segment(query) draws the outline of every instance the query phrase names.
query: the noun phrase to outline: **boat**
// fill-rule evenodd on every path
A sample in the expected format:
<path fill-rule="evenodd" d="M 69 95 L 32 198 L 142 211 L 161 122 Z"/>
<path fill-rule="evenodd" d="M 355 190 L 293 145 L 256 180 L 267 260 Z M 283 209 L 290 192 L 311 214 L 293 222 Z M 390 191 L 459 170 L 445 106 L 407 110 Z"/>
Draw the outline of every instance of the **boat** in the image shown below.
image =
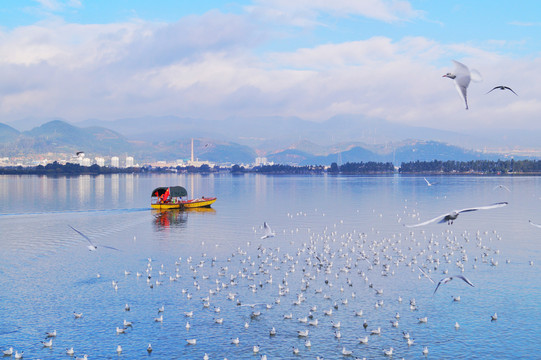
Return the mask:
<path fill-rule="evenodd" d="M 185 199 L 188 195 L 187 191 L 184 187 L 178 186 L 173 186 L 169 187 L 160 187 L 153 190 L 151 196 L 151 208 L 163 210 L 172 209 L 185 209 L 208 208 L 218 199 L 215 197 L 203 197 L 192 199 Z"/>

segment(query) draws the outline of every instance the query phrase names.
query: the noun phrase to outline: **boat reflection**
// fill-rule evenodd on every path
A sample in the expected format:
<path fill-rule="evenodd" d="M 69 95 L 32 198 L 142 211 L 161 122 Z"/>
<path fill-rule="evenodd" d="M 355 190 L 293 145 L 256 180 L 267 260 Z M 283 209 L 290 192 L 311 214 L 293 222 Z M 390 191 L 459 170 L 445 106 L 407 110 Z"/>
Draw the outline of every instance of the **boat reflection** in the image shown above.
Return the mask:
<path fill-rule="evenodd" d="M 212 208 L 207 208 L 204 207 L 200 208 L 173 209 L 163 210 L 157 210 L 153 209 L 152 213 L 154 217 L 154 224 L 158 230 L 161 230 L 171 228 L 182 228 L 186 226 L 187 221 L 189 214 L 199 214 L 203 213 L 208 214 L 215 214 L 216 210 Z"/>
<path fill-rule="evenodd" d="M 190 213 L 208 213 L 215 214 L 216 212 L 217 211 L 213 208 L 209 207 L 201 207 L 197 208 L 185 208 L 184 211 Z"/>
<path fill-rule="evenodd" d="M 175 209 L 169 210 L 152 210 L 152 214 L 154 215 L 154 224 L 157 230 L 162 230 L 170 228 L 182 228 L 186 226 L 188 216 L 186 211 Z"/>

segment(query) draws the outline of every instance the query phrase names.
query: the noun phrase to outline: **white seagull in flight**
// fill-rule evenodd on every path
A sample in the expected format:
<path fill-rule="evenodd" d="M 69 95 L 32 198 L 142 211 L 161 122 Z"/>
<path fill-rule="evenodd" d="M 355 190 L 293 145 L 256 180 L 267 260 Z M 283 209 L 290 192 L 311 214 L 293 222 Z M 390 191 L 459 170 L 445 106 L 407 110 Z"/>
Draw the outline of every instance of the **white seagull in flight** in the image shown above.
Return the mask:
<path fill-rule="evenodd" d="M 467 89 L 469 85 L 471 80 L 476 81 L 482 81 L 481 76 L 478 71 L 474 70 L 470 71 L 470 69 L 465 65 L 457 61 L 453 60 L 453 62 L 455 65 L 455 69 L 454 73 L 448 73 L 442 76 L 447 77 L 454 80 L 455 85 L 458 92 L 461 97 L 465 103 L 466 109 L 468 109 L 467 96 Z"/>
<path fill-rule="evenodd" d="M 426 178 L 425 176 L 424 179 L 424 180 L 427 184 L 427 186 L 431 186 L 437 183 L 430 183 Z"/>
<path fill-rule="evenodd" d="M 86 247 L 91 251 L 95 251 L 99 248 L 97 246 L 93 244 L 89 237 L 79 231 L 70 225 L 68 225 L 69 227 L 86 239 L 89 243 L 90 244 Z M 102 245 L 99 246 L 102 247 L 118 251 L 121 251 L 118 249 L 113 247 Z"/>
<path fill-rule="evenodd" d="M 273 237 L 275 236 L 275 232 L 273 232 L 269 225 L 265 222 L 264 223 L 263 227 L 265 232 L 265 233 L 261 238 L 261 239 L 270 238 L 268 237 Z"/>
<path fill-rule="evenodd" d="M 461 279 L 469 285 L 473 287 L 475 286 L 465 277 L 461 275 L 455 275 L 453 276 L 447 277 L 440 280 L 437 285 L 434 291 L 433 295 L 435 294 L 441 284 L 445 284 L 449 282 L 455 278 L 459 278 Z"/>
<path fill-rule="evenodd" d="M 502 186 L 501 184 L 496 186 L 492 189 L 494 190 L 499 189 L 503 189 L 509 192 L 511 192 L 511 191 L 507 186 L 503 185 Z"/>
<path fill-rule="evenodd" d="M 501 202 L 490 205 L 480 207 L 468 208 L 460 210 L 456 210 L 449 213 L 444 214 L 429 220 L 418 224 L 408 225 L 404 225 L 410 228 L 415 227 L 422 226 L 438 221 L 438 223 L 443 223 L 447 222 L 448 224 L 452 224 L 455 219 L 457 218 L 460 213 L 480 210 L 484 210 L 497 208 L 505 206 L 509 203 L 506 202 Z"/>
<path fill-rule="evenodd" d="M 541 225 L 539 224 L 534 223 L 530 220 L 529 219 L 529 223 L 533 226 L 540 228 L 541 228 Z"/>

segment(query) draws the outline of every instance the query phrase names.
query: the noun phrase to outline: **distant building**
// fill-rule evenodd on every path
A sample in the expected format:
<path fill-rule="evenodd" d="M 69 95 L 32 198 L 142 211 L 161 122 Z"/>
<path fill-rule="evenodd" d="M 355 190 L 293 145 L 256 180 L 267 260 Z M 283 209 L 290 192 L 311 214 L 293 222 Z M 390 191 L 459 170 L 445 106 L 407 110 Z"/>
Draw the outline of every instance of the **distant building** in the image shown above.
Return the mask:
<path fill-rule="evenodd" d="M 273 163 L 272 162 L 268 162 L 268 159 L 265 157 L 256 157 L 255 162 L 255 166 L 269 165 L 273 165 Z"/>
<path fill-rule="evenodd" d="M 101 167 L 103 167 L 105 164 L 105 159 L 101 157 L 95 157 L 95 163 Z"/>
<path fill-rule="evenodd" d="M 119 162 L 119 158 L 117 156 L 113 156 L 112 158 L 111 156 L 111 167 L 115 167 L 118 168 L 120 163 Z"/>
<path fill-rule="evenodd" d="M 126 156 L 126 160 L 125 165 L 126 168 L 133 167 L 134 165 L 134 158 L 130 156 Z"/>
<path fill-rule="evenodd" d="M 84 166 L 89 166 L 93 165 L 91 163 L 91 159 L 89 158 L 82 158 L 81 161 L 81 165 Z"/>

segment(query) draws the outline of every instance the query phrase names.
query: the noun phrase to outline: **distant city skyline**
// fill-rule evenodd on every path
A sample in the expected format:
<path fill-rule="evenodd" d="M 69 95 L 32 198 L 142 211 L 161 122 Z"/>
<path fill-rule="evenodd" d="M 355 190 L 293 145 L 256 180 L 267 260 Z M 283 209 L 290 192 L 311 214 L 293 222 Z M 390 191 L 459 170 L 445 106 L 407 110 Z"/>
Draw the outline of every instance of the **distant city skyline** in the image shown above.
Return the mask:
<path fill-rule="evenodd" d="M 290 116 L 320 122 L 337 115 L 348 114 L 400 124 L 448 130 L 461 129 L 474 132 L 486 129 L 510 129 L 541 130 L 538 115 L 541 111 L 539 71 L 541 23 L 538 19 L 541 8 L 540 2 L 475 2 L 459 0 L 441 2 L 386 0 L 354 1 L 349 0 L 284 2 L 279 0 L 182 2 L 176 1 L 23 0 L 4 3 L 0 15 L 0 71 L 3 75 L 3 84 L 0 88 L 0 122 L 9 123 L 26 119 L 64 119 L 74 123 L 90 119 L 112 120 L 132 117 L 169 115 L 214 120 L 226 120 L 231 117 Z M 468 95 L 470 109 L 466 111 L 452 81 L 441 76 L 454 70 L 453 58 L 482 73 L 483 82 L 470 84 Z M 511 86 L 519 96 L 506 91 L 486 92 L 498 85 Z"/>

